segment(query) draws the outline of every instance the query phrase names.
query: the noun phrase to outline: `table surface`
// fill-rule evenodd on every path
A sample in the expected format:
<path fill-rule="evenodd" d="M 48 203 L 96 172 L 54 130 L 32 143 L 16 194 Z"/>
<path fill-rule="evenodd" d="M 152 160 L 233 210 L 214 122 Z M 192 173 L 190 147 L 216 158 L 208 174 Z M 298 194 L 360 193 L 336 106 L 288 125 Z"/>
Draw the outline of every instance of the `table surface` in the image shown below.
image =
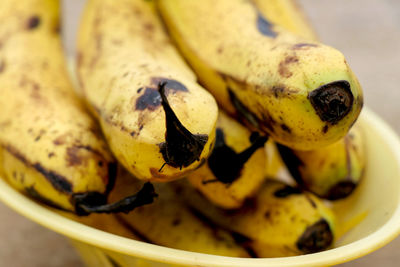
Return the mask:
<path fill-rule="evenodd" d="M 337 48 L 343 52 L 352 68 L 358 77 L 365 92 L 365 104 L 382 117 L 394 128 L 396 132 L 400 134 L 400 109 L 397 102 L 400 98 L 399 86 L 400 82 L 399 68 L 400 58 L 400 1 L 392 0 L 339 0 L 335 1 L 325 0 L 314 1 L 310 0 L 298 0 L 323 42 Z M 65 238 L 42 227 L 26 219 L 0 203 L 0 237 L 0 266 L 62 267 L 71 266 L 83 266 L 76 252 Z M 400 258 L 400 238 L 396 238 L 392 243 L 373 253 L 360 259 L 341 265 L 342 267 L 373 266 L 381 265 L 387 267 L 399 266 Z M 64 2 L 64 19 L 67 23 L 64 37 L 67 43 L 74 43 L 74 33 L 77 27 L 78 7 L 82 5 L 83 0 L 69 0 Z M 70 54 L 73 50 L 73 45 L 65 47 Z"/>

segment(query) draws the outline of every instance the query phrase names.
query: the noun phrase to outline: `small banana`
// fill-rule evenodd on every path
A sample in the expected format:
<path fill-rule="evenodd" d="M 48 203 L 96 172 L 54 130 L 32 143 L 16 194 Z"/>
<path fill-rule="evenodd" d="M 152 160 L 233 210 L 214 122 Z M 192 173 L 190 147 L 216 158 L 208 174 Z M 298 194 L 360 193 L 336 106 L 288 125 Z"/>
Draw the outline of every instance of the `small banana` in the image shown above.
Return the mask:
<path fill-rule="evenodd" d="M 157 15 L 152 1 L 132 0 L 105 0 L 101 1 L 91 0 L 87 4 L 79 30 L 77 65 L 79 83 L 101 126 L 110 147 L 117 159 L 133 174 L 139 179 L 158 181 L 168 181 L 182 177 L 199 166 L 210 154 L 215 137 L 215 127 L 218 110 L 215 100 L 210 94 L 196 83 L 196 77 L 183 61 L 167 36 Z"/>
<path fill-rule="evenodd" d="M 256 132 L 252 133 L 238 122 L 228 116 L 224 112 L 220 111 L 217 123 L 216 138 L 215 145 L 212 153 L 205 164 L 197 170 L 188 176 L 188 180 L 213 203 L 223 208 L 232 209 L 240 207 L 245 199 L 255 194 L 265 179 L 264 171 L 265 157 L 264 145 L 267 140 L 266 137 L 259 136 Z"/>
<path fill-rule="evenodd" d="M 297 36 L 278 25 L 273 24 L 261 14 L 250 1 L 234 0 L 201 0 L 158 0 L 158 7 L 166 25 L 184 55 L 198 75 L 200 80 L 213 94 L 222 108 L 241 117 L 250 126 L 268 134 L 276 141 L 294 149 L 309 150 L 334 143 L 345 135 L 360 113 L 363 101 L 362 91 L 358 81 L 341 53 L 335 49 L 316 42 L 307 40 Z"/>
<path fill-rule="evenodd" d="M 331 210 L 319 199 L 310 193 L 304 192 L 297 188 L 291 187 L 279 181 L 267 180 L 266 184 L 261 188 L 255 198 L 249 200 L 242 208 L 232 211 L 221 210 L 212 205 L 182 181 L 171 183 L 180 193 L 180 196 L 191 206 L 207 218 L 223 228 L 236 232 L 241 235 L 243 244 L 258 257 L 275 257 L 297 255 L 316 252 L 329 248 L 334 243 L 336 227 L 336 220 Z"/>
<path fill-rule="evenodd" d="M 218 255 L 237 257 L 247 257 L 249 256 L 245 249 L 237 244 L 229 232 L 222 230 L 197 216 L 197 214 L 188 208 L 173 189 L 162 182 L 155 185 L 157 191 L 159 195 L 158 199 L 153 204 L 138 208 L 128 214 L 117 214 L 118 218 L 122 221 L 133 231 L 144 240 L 148 242 L 173 248 Z M 111 200 L 122 198 L 139 188 L 142 183 L 133 177 L 125 171 L 121 171 L 117 179 L 115 189 L 110 195 Z"/>
<path fill-rule="evenodd" d="M 294 178 L 301 187 L 323 198 L 334 200 L 340 199 L 348 196 L 355 188 L 361 179 L 365 165 L 365 154 L 362 130 L 361 125 L 355 124 L 344 138 L 337 142 L 326 147 L 310 151 L 301 151 L 293 150 L 278 144 L 278 149 L 283 160 Z"/>
<path fill-rule="evenodd" d="M 68 77 L 59 34 L 59 2 L 52 0 L 30 0 L 22 1 L 17 4 L 12 0 L 1 0 L 0 6 L 0 161 L 3 175 L 13 186 L 48 204 L 83 215 L 92 212 L 109 212 L 114 208 L 106 205 L 107 195 L 114 185 L 116 163 L 107 146 L 95 121 L 90 117 L 81 101 L 76 95 Z M 152 185 L 147 185 L 141 193 L 149 193 L 148 200 L 152 200 Z M 116 203 L 119 209 L 128 207 L 121 202 Z M 132 208 L 138 200 L 130 202 Z"/>
<path fill-rule="evenodd" d="M 317 35 L 310 24 L 301 8 L 298 4 L 296 0 L 251 0 L 261 13 L 266 18 L 273 24 L 278 25 L 291 32 L 308 40 L 318 41 Z"/>

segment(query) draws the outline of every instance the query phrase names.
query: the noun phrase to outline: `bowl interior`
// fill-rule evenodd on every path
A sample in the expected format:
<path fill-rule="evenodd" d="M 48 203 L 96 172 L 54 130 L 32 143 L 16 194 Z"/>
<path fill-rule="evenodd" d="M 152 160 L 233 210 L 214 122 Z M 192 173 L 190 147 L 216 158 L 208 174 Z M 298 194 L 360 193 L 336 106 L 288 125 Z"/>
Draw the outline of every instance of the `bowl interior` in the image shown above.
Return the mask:
<path fill-rule="evenodd" d="M 9 206 L 18 212 L 38 223 L 59 233 L 86 244 L 110 251 L 124 257 L 135 257 L 159 262 L 176 263 L 185 265 L 210 266 L 317 266 L 338 264 L 362 256 L 375 250 L 388 243 L 400 233 L 400 143 L 395 133 L 378 117 L 368 109 L 364 109 L 358 122 L 363 125 L 366 140 L 367 166 L 362 182 L 349 199 L 336 202 L 333 207 L 338 214 L 340 225 L 344 226 L 342 232 L 353 222 L 358 223 L 354 228 L 338 239 L 334 248 L 323 252 L 301 256 L 265 259 L 248 259 L 224 257 L 191 252 L 168 248 L 128 239 L 92 228 L 76 222 L 60 215 L 50 208 L 44 207 L 15 190 L 0 178 L 0 199 Z"/>

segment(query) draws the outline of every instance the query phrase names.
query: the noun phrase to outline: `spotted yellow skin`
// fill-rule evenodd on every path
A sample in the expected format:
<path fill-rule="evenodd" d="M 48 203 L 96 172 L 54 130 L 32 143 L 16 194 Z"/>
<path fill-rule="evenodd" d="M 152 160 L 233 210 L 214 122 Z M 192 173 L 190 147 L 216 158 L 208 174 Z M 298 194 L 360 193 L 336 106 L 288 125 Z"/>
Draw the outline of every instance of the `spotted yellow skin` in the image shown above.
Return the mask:
<path fill-rule="evenodd" d="M 0 63 L 1 67 L 0 76 L 0 165 L 2 165 L 4 177 L 16 188 L 27 192 L 60 208 L 74 212 L 73 195 L 88 192 L 106 193 L 107 186 L 114 177 L 110 177 L 109 167 L 114 161 L 102 137 L 99 127 L 87 112 L 80 100 L 76 95 L 69 79 L 59 35 L 59 2 L 51 0 L 27 0 L 16 5 L 15 1 L 3 0 L 0 4 Z"/>
<path fill-rule="evenodd" d="M 274 24 L 276 24 L 289 31 L 308 40 L 318 41 L 318 37 L 316 33 L 313 29 L 306 17 L 301 8 L 295 0 L 251 0 L 260 12 L 270 21 Z"/>
<path fill-rule="evenodd" d="M 275 180 L 267 180 L 254 198 L 249 200 L 243 207 L 234 211 L 225 211 L 218 208 L 207 201 L 189 187 L 182 180 L 172 185 L 182 192 L 179 196 L 184 198 L 188 204 L 218 225 L 229 230 L 239 233 L 249 240 L 243 244 L 248 246 L 255 252 L 258 257 L 278 257 L 300 255 L 306 253 L 298 248 L 296 244 L 307 228 L 320 221 L 323 220 L 328 224 L 334 239 L 336 235 L 336 219 L 333 213 L 319 198 L 308 192 L 288 194 L 283 197 L 278 197 L 274 194 L 288 186 L 283 183 Z"/>
<path fill-rule="evenodd" d="M 210 148 L 214 138 L 218 109 L 215 101 L 211 95 L 196 83 L 196 78 L 180 57 L 163 28 L 154 8 L 152 1 L 132 0 L 112 1 L 114 0 L 93 1 L 87 3 L 79 29 L 77 66 L 78 78 L 84 94 L 99 121 L 109 145 L 117 159 L 133 174 L 140 179 L 156 181 L 168 181 L 180 178 L 196 168 L 202 160 L 209 156 Z M 152 106 L 153 99 L 143 102 L 147 88 L 157 89 L 160 78 L 174 80 L 186 87 L 187 91 L 170 90 L 166 96 L 179 120 L 192 134 L 208 135 L 208 139 L 199 158 L 188 166 L 178 167 L 166 165 L 160 170 L 165 161 L 160 150 L 160 144 L 165 142 L 166 128 L 165 112 L 160 104 Z M 149 106 L 138 108 L 141 102 Z"/>
<path fill-rule="evenodd" d="M 298 159 L 299 164 L 292 164 L 288 162 L 289 169 L 292 169 L 295 179 L 304 187 L 308 190 L 322 197 L 334 200 L 348 196 L 360 181 L 365 167 L 365 147 L 361 125 L 355 124 L 344 138 L 333 144 L 322 148 L 310 151 L 300 151 L 292 150 L 293 155 Z M 350 183 L 353 189 L 347 189 L 341 192 L 336 191 L 339 190 L 336 186 L 341 183 Z M 282 158 L 286 155 L 281 154 Z"/>
<path fill-rule="evenodd" d="M 159 197 L 152 204 L 137 208 L 128 214 L 117 214 L 118 218 L 150 242 L 156 244 L 168 247 L 190 251 L 218 255 L 236 257 L 250 257 L 244 248 L 236 244 L 230 233 L 217 227 L 210 225 L 194 214 L 179 197 L 175 191 L 165 183 L 159 183 L 154 186 Z M 115 189 L 110 195 L 110 200 L 118 200 L 138 190 L 141 186 L 141 182 L 130 175 L 127 172 L 121 171 L 118 176 Z"/>
<path fill-rule="evenodd" d="M 255 194 L 265 179 L 265 163 L 266 159 L 263 147 L 259 147 L 246 162 L 241 170 L 239 177 L 231 183 L 227 184 L 217 180 L 210 168 L 207 162 L 200 168 L 188 176 L 188 180 L 192 183 L 192 185 L 216 205 L 228 209 L 239 208 L 247 198 Z M 217 123 L 217 128 L 223 131 L 225 139 L 225 143 L 237 153 L 239 153 L 251 146 L 250 138 L 251 132 L 249 130 L 222 111 L 220 111 Z"/>
<path fill-rule="evenodd" d="M 353 183 L 355 187 L 360 182 L 365 165 L 365 148 L 363 142 L 362 128 L 357 122 L 345 137 L 331 145 L 313 150 L 307 151 L 293 150 L 294 155 L 302 162 L 302 166 L 293 166 L 299 173 L 298 181 L 308 190 L 321 197 L 328 198 L 345 197 L 351 192 L 350 189 L 346 192 L 332 194 L 332 188 L 340 182 L 345 182 Z M 283 27 L 288 30 L 305 38 L 312 40 L 319 40 L 315 32 L 314 32 L 302 12 L 293 0 L 252 0 L 262 14 L 263 14 L 272 22 Z M 272 155 L 269 159 L 279 158 L 277 151 L 273 151 Z"/>
<path fill-rule="evenodd" d="M 275 141 L 295 149 L 308 150 L 334 143 L 345 135 L 360 113 L 363 99 L 360 85 L 341 52 L 331 47 L 299 37 L 276 25 L 269 29 L 276 33 L 276 38 L 262 33 L 257 24 L 261 15 L 251 1 L 231 0 L 214 1 L 210 0 L 158 0 L 158 6 L 164 21 L 183 54 L 196 72 L 200 80 L 216 98 L 222 108 L 233 114 L 236 111 L 230 100 L 228 88 L 235 94 L 238 100 L 251 112 L 258 122 L 252 125 L 270 135 Z M 348 113 L 336 123 L 323 121 L 313 107 L 308 97 L 309 93 L 323 85 L 340 80 L 348 81 L 353 98 L 353 103 Z"/>

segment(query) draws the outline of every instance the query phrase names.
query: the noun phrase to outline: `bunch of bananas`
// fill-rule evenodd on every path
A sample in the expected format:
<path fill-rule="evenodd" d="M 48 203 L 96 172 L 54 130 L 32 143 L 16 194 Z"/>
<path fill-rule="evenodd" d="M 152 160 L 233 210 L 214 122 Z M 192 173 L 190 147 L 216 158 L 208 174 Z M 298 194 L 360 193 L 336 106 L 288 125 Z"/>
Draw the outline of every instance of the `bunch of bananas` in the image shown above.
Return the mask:
<path fill-rule="evenodd" d="M 360 182 L 365 164 L 362 127 L 355 123 L 363 105 L 362 89 L 342 53 L 319 42 L 301 12 L 292 0 L 153 0 L 89 0 L 84 11 L 78 35 L 76 62 L 76 79 L 83 98 L 77 96 L 67 71 L 59 34 L 59 3 L 55 0 L 27 0 L 17 4 L 10 0 L 2 0 L 0 4 L 0 174 L 12 185 L 36 199 L 64 211 L 65 216 L 100 229 L 131 238 L 180 249 L 236 257 L 277 257 L 317 252 L 329 248 L 338 236 L 338 225 L 334 214 L 322 199 L 335 200 L 348 197 Z M 274 178 L 285 164 L 294 179 L 292 186 Z M 114 215 L 96 215 L 91 213 L 118 213 Z"/>

